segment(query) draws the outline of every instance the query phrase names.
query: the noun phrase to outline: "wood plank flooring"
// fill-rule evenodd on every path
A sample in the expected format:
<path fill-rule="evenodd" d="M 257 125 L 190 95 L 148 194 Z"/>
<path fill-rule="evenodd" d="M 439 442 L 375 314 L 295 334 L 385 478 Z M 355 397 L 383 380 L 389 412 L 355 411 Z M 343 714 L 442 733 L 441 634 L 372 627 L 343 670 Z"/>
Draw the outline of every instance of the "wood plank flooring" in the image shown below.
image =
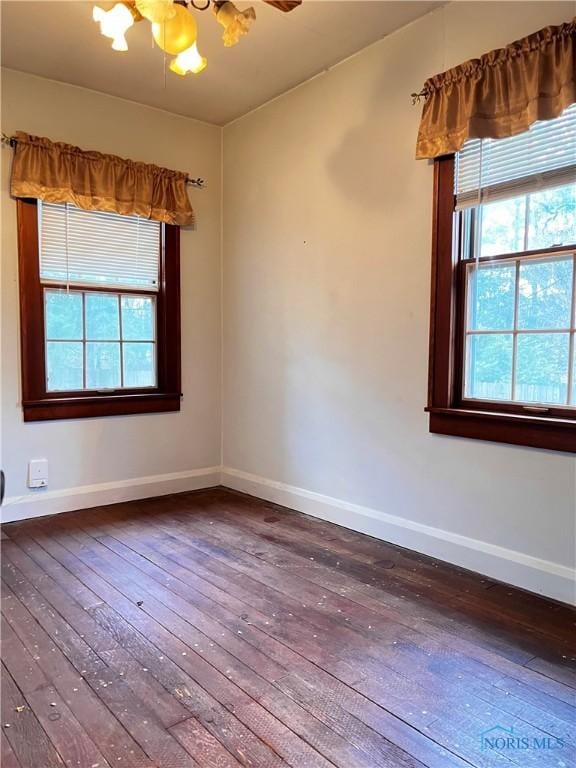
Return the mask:
<path fill-rule="evenodd" d="M 2 526 L 2 765 L 6 768 L 199 768 L 467 768 L 544 768 L 576 765 L 575 610 L 417 554 L 223 488 L 63 514 Z"/>

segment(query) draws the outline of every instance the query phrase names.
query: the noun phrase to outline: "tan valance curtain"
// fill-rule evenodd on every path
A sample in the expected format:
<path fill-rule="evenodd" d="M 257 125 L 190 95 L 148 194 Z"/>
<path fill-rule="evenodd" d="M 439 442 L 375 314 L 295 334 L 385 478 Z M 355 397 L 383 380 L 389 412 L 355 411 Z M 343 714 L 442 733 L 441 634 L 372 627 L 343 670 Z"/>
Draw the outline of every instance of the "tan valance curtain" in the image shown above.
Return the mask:
<path fill-rule="evenodd" d="M 194 214 L 189 201 L 186 188 L 187 174 L 92 151 L 85 151 L 73 146 L 18 132 L 14 138 L 16 143 L 11 178 L 11 195 L 20 198 L 35 198 L 54 203 L 71 203 L 83 209 L 113 212 L 126 215 L 136 215 L 171 224 L 184 226 L 194 224 Z"/>
<path fill-rule="evenodd" d="M 551 26 L 518 41 L 428 79 L 421 94 L 425 100 L 418 136 L 416 158 L 431 158 L 457 152 L 469 138 L 503 138 L 525 132 L 535 121 L 555 118 L 568 106 L 576 101 L 576 19 L 560 26 Z"/>

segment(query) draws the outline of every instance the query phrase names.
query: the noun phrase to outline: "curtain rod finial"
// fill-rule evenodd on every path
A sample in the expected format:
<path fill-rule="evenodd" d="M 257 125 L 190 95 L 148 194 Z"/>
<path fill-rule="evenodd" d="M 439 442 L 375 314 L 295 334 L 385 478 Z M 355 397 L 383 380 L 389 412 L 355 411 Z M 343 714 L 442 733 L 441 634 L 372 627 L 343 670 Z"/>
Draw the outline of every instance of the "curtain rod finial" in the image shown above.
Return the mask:
<path fill-rule="evenodd" d="M 8 136 L 6 133 L 2 132 L 1 139 L 1 143 L 8 146 L 13 147 L 15 147 L 17 142 L 16 143 L 16 138 L 12 136 Z"/>
<path fill-rule="evenodd" d="M 189 178 L 188 177 L 187 182 L 189 185 L 199 189 L 205 189 L 207 185 L 206 181 L 199 177 L 197 178 Z"/>

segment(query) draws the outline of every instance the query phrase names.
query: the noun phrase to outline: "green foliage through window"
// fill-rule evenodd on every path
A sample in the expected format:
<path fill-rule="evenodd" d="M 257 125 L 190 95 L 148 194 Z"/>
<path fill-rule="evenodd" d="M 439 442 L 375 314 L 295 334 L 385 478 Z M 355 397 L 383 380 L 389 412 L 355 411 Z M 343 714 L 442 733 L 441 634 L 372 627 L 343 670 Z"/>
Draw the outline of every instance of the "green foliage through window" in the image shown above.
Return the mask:
<path fill-rule="evenodd" d="M 156 306 L 154 297 L 147 295 L 121 294 L 105 292 L 45 288 L 44 295 L 46 343 L 47 391 L 63 391 L 144 388 L 156 386 L 156 363 L 155 340 Z"/>
<path fill-rule="evenodd" d="M 576 248 L 576 184 L 569 184 L 483 205 L 476 209 L 476 220 L 480 222 L 479 257 L 493 257 L 518 253 L 518 258 L 508 257 L 492 260 L 471 261 L 467 268 L 466 297 L 465 397 L 481 399 L 576 407 L 576 344 L 575 291 Z M 554 253 L 553 249 L 574 245 L 575 249 Z M 545 254 L 537 254 L 539 250 L 553 250 Z"/>

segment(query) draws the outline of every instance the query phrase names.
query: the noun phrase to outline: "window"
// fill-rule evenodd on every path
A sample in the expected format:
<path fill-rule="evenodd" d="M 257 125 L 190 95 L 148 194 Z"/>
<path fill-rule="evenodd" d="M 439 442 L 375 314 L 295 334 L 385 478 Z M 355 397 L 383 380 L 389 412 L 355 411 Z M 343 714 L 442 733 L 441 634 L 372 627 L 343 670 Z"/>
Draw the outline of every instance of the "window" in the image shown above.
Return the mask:
<path fill-rule="evenodd" d="M 429 405 L 430 431 L 576 452 L 576 104 L 555 120 L 538 123 L 520 136 L 498 140 L 472 140 L 455 156 L 439 158 L 435 164 L 435 223 L 434 230 Z"/>
<path fill-rule="evenodd" d="M 83 210 L 70 205 L 46 203 L 22 199 L 18 202 L 23 391 L 24 417 L 26 421 L 178 410 L 180 402 L 179 228 L 137 217 Z"/>

